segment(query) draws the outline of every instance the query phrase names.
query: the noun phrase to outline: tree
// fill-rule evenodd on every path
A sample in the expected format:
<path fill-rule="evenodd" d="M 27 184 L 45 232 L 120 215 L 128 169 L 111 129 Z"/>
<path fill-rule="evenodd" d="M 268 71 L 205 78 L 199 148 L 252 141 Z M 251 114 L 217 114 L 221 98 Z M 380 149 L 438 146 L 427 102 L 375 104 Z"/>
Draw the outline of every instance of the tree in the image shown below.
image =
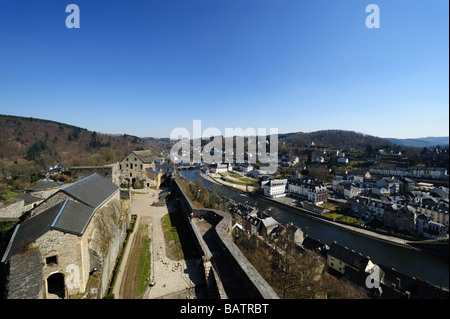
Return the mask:
<path fill-rule="evenodd" d="M 47 149 L 47 146 L 45 142 L 43 141 L 39 141 L 37 142 L 36 142 L 28 149 L 26 159 L 34 161 L 41 153 L 43 151 Z"/>
<path fill-rule="evenodd" d="M 309 177 L 317 179 L 321 181 L 327 182 L 331 181 L 331 177 L 329 173 L 328 174 L 328 170 L 322 167 L 314 167 L 309 170 Z"/>
<path fill-rule="evenodd" d="M 367 145 L 366 150 L 368 156 L 370 156 L 376 154 L 376 152 L 375 148 L 371 145 L 369 145 L 371 144 Z"/>

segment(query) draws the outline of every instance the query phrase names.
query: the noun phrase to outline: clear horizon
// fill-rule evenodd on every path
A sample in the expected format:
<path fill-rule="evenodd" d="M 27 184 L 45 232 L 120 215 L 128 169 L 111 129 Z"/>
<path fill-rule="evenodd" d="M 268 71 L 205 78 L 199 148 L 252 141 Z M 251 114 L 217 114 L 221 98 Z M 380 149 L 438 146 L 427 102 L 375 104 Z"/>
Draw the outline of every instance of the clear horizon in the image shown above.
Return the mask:
<path fill-rule="evenodd" d="M 309 0 L 170 0 L 166 1 L 82 0 L 39 2 L 28 0 L 0 2 L 0 114 L 39 118 L 70 124 L 106 134 L 127 134 L 143 137 L 167 138 L 175 127 L 184 127 L 191 131 L 193 119 L 201 119 L 203 128 L 214 127 L 222 131 L 226 128 L 278 128 L 279 134 L 335 129 L 353 131 L 383 138 L 447 137 L 449 129 L 449 1 L 401 0 L 395 1 L 325 0 L 320 2 Z M 364 10 L 372 2 L 380 7 L 380 29 L 368 29 L 364 23 L 368 15 Z M 80 8 L 80 29 L 67 29 L 65 22 L 67 17 L 66 6 L 75 2 Z"/>

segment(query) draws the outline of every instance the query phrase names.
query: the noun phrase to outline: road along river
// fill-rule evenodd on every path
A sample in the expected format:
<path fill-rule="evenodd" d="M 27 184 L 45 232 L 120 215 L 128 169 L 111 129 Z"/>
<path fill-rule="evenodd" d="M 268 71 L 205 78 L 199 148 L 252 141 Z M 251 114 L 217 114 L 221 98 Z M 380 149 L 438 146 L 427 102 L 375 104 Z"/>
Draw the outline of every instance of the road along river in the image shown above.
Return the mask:
<path fill-rule="evenodd" d="M 304 233 L 328 245 L 335 241 L 341 246 L 345 246 L 362 254 L 370 257 L 373 262 L 385 265 L 394 268 L 398 271 L 410 276 L 417 277 L 427 281 L 436 286 L 447 288 L 449 287 L 449 264 L 448 259 L 392 244 L 372 238 L 368 237 L 331 225 L 326 222 L 309 218 L 298 213 L 296 209 L 287 207 L 266 201 L 262 199 L 248 197 L 239 192 L 227 187 L 214 183 L 203 178 L 195 171 L 191 170 L 184 170 L 179 173 L 187 179 L 194 180 L 198 178 L 202 181 L 205 186 L 220 195 L 230 198 L 236 202 L 249 205 L 267 213 L 283 225 L 291 222 L 302 229 Z"/>

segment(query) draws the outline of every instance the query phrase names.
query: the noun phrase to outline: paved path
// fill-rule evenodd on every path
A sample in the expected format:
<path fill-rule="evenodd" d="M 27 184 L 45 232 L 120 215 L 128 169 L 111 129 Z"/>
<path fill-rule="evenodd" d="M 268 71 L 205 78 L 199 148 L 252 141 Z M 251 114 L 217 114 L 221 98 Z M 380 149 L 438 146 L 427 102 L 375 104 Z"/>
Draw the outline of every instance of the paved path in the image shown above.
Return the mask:
<path fill-rule="evenodd" d="M 134 238 L 141 223 L 142 217 L 147 217 L 143 220 L 151 220 L 151 213 L 149 207 L 153 201 L 152 194 L 132 194 L 131 209 L 131 214 L 137 215 L 137 218 L 134 230 L 130 235 L 127 245 L 123 253 L 123 257 L 121 265 L 116 279 L 116 283 L 113 290 L 116 299 L 120 299 L 124 298 L 122 286 L 123 278 L 129 254 L 132 248 L 132 243 L 134 242 Z M 149 229 L 150 234 L 151 229 Z"/>
<path fill-rule="evenodd" d="M 197 266 L 201 259 L 194 259 L 174 261 L 166 257 L 165 244 L 161 222 L 161 218 L 165 215 L 175 210 L 169 202 L 169 206 L 153 206 L 150 208 L 152 219 L 152 280 L 155 284 L 146 292 L 146 298 L 150 299 L 161 298 L 195 298 L 195 286 L 202 284 L 204 280 L 204 276 Z M 179 293 L 177 297 L 175 293 Z"/>
<path fill-rule="evenodd" d="M 137 214 L 137 222 L 135 226 L 135 230 L 130 236 L 119 271 L 115 286 L 113 291 L 117 299 L 123 299 L 123 292 L 121 288 L 124 277 L 124 272 L 129 254 L 134 238 L 142 220 L 148 220 L 149 233 L 151 240 L 151 254 L 152 258 L 151 281 L 155 283 L 154 287 L 149 288 L 144 295 L 144 299 L 167 298 L 195 298 L 195 285 L 201 285 L 204 281 L 204 275 L 197 266 L 201 259 L 195 259 L 175 261 L 166 258 L 165 245 L 161 223 L 161 218 L 174 209 L 170 205 L 152 206 L 152 202 L 157 202 L 159 190 L 155 190 L 149 189 L 147 193 L 143 194 L 135 193 L 132 198 L 131 209 L 131 214 Z"/>

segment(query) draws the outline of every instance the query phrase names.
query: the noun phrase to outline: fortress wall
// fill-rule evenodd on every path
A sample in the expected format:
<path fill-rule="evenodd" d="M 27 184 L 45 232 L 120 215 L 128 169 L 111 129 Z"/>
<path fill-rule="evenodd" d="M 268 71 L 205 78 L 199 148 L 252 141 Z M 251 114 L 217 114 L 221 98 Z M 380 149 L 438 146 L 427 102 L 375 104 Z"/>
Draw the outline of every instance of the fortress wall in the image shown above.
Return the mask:
<path fill-rule="evenodd" d="M 177 197 L 180 203 L 180 207 L 184 216 L 198 243 L 198 246 L 202 253 L 204 261 L 209 261 L 212 255 L 203 239 L 201 234 L 194 223 L 189 222 L 189 215 L 193 212 L 195 217 L 205 217 L 218 220 L 215 229 L 220 246 L 231 262 L 236 273 L 247 287 L 249 295 L 256 299 L 278 299 L 279 297 L 267 282 L 247 259 L 233 241 L 229 235 L 231 233 L 232 221 L 230 213 L 211 209 L 197 209 L 183 192 L 177 181 L 174 178 L 172 181 L 171 190 Z"/>

